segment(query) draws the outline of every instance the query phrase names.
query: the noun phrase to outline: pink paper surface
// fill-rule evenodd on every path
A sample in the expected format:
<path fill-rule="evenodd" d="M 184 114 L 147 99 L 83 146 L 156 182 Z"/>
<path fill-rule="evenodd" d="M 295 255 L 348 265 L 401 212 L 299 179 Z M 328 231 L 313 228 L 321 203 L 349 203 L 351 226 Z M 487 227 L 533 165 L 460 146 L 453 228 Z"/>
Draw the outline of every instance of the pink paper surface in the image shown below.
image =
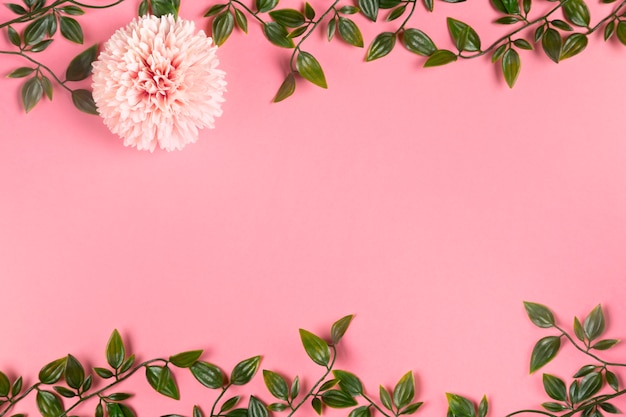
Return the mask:
<path fill-rule="evenodd" d="M 606 308 L 609 336 L 622 339 L 626 333 L 626 253 L 626 142 L 623 136 L 623 78 L 626 59 L 623 46 L 592 35 L 588 51 L 556 66 L 538 52 L 522 53 L 523 67 L 517 86 L 511 91 L 487 58 L 434 69 L 421 69 L 424 59 L 397 48 L 388 58 L 365 64 L 364 51 L 314 35 L 306 48 L 323 64 L 330 88 L 326 91 L 299 80 L 295 96 L 280 104 L 269 103 L 284 76 L 290 51 L 271 47 L 251 21 L 250 35 L 235 34 L 218 52 L 229 83 L 224 112 L 215 129 L 202 131 L 199 142 L 179 152 L 141 152 L 125 147 L 97 118 L 77 113 L 63 90 L 55 88 L 54 103 L 44 102 L 26 116 L 19 105 L 20 81 L 3 79 L 0 106 L 0 275 L 3 305 L 0 368 L 12 377 L 22 375 L 32 385 L 41 366 L 70 352 L 90 366 L 105 366 L 104 347 L 112 329 L 117 328 L 141 360 L 191 349 L 207 349 L 204 358 L 229 370 L 241 359 L 262 353 L 262 368 L 301 378 L 308 387 L 322 371 L 301 350 L 298 327 L 327 336 L 331 322 L 349 313 L 357 314 L 342 347 L 337 367 L 357 372 L 374 398 L 380 383 L 391 388 L 407 370 L 416 372 L 417 398 L 427 403 L 418 415 L 446 415 L 445 391 L 478 398 L 487 393 L 493 417 L 548 401 L 538 375 L 528 376 L 528 360 L 535 341 L 554 332 L 538 329 L 528 321 L 521 301 L 528 300 L 550 305 L 566 328 L 600 302 Z M 138 375 L 132 389 L 141 393 L 131 403 L 140 415 L 191 414 L 192 403 L 208 407 L 212 397 L 186 373 L 180 373 L 181 403 L 161 398 Z M 444 23 L 448 15 L 485 28 L 485 43 L 500 33 L 489 24 L 496 14 L 485 4 L 437 4 L 433 17 L 419 11 L 416 23 L 430 33 L 440 47 L 451 47 Z M 129 2 L 112 10 L 93 11 L 80 18 L 85 27 L 86 45 L 101 42 L 133 18 L 136 4 Z M 587 360 L 568 347 L 545 371 L 569 378 Z M 50 66 L 62 72 L 70 58 L 85 48 L 61 40 L 47 56 Z M 205 29 L 209 22 L 201 17 L 211 3 L 184 0 L 181 15 Z M 1 75 L 24 64 L 18 57 L 0 57 Z M 258 375 L 251 392 L 266 401 L 271 400 Z M 368 44 L 381 27 L 360 20 Z M 623 348 L 607 356 L 623 359 Z M 315 415 L 308 407 L 300 416 Z"/>

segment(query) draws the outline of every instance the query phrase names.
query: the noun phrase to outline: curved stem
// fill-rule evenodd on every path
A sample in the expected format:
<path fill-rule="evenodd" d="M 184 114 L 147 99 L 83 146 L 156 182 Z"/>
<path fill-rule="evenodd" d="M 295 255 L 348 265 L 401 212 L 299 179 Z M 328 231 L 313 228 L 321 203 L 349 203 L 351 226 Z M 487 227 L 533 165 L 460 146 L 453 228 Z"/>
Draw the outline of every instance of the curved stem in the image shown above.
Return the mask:
<path fill-rule="evenodd" d="M 231 385 L 232 384 L 228 384 L 222 388 L 222 391 L 218 396 L 214 402 L 211 408 L 210 417 L 214 417 L 215 416 L 214 412 L 217 405 L 219 401 L 224 395 Z"/>
<path fill-rule="evenodd" d="M 565 336 L 572 344 L 576 349 L 588 356 L 596 360 L 606 366 L 615 366 L 626 367 L 626 364 L 617 363 L 609 362 L 603 360 L 597 356 L 591 353 L 587 350 L 582 348 L 570 335 L 558 326 L 554 327 L 561 332 L 563 336 Z"/>
<path fill-rule="evenodd" d="M 60 5 L 71 0 L 56 0 L 55 2 L 48 6 L 35 10 L 11 20 L 0 24 L 0 29 L 9 25 L 17 23 L 23 23 L 32 20 L 36 17 L 44 14 L 50 10 Z"/>
<path fill-rule="evenodd" d="M 57 75 L 47 66 L 32 58 L 22 52 L 4 51 L 0 50 L 0 54 L 15 55 L 21 56 L 29 61 L 42 68 L 52 76 L 58 84 L 72 94 L 73 90 L 65 85 L 65 82 L 59 79 Z"/>
<path fill-rule="evenodd" d="M 622 7 L 626 4 L 626 0 L 623 0 L 615 9 L 613 12 L 598 22 L 594 27 L 589 29 L 586 34 L 590 34 L 594 32 L 602 25 L 609 20 L 614 19 L 617 15 Z"/>
<path fill-rule="evenodd" d="M 373 401 L 364 393 L 362 395 L 365 400 L 369 402 L 372 406 L 382 414 L 387 417 L 392 417 L 388 414 L 380 407 Z"/>
<path fill-rule="evenodd" d="M 14 406 L 16 404 L 27 396 L 34 390 L 38 389 L 38 387 L 42 384 L 39 382 L 37 383 L 36 383 L 30 387 L 20 395 L 11 399 L 8 404 L 7 408 L 1 412 L 0 413 L 0 417 L 1 417 L 7 414 Z"/>
<path fill-rule="evenodd" d="M 230 3 L 235 3 L 237 4 L 245 10 L 258 21 L 263 25 L 266 25 L 265 21 L 258 17 L 257 13 L 253 12 L 250 8 L 238 0 L 230 0 Z"/>
<path fill-rule="evenodd" d="M 112 7 L 125 1 L 126 0 L 118 0 L 112 3 L 105 5 L 91 5 L 83 3 L 73 0 L 65 0 L 77 6 L 90 9 L 103 9 Z"/>
<path fill-rule="evenodd" d="M 411 18 L 416 9 L 417 1 L 415 0 L 409 0 L 410 3 L 412 3 L 411 9 L 410 9 L 409 13 L 403 21 L 402 23 L 394 33 L 395 34 L 397 34 L 404 29 L 405 26 Z"/>
<path fill-rule="evenodd" d="M 552 417 L 556 417 L 554 414 L 540 410 L 520 410 L 508 414 L 504 417 L 511 417 L 518 414 L 529 413 L 531 413 L 540 414 Z"/>
<path fill-rule="evenodd" d="M 333 344 L 330 347 L 332 351 L 332 358 L 330 364 L 326 367 L 326 371 L 323 375 L 312 387 L 309 391 L 304 397 L 290 412 L 286 417 L 292 417 L 295 412 L 301 407 L 308 398 L 312 396 L 317 387 L 324 381 L 331 371 L 334 365 L 337 355 L 336 348 Z M 332 5 L 334 6 L 338 1 L 338 0 Z"/>

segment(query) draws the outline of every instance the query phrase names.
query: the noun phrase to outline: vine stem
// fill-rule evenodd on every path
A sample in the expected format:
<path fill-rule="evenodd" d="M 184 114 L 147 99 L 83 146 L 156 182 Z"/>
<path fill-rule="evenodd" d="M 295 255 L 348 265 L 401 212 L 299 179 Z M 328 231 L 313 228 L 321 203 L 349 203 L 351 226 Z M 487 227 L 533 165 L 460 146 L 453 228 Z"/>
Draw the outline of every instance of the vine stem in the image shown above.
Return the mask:
<path fill-rule="evenodd" d="M 38 387 L 42 384 L 39 382 L 34 384 L 30 387 L 21 395 L 15 398 L 12 398 L 9 402 L 9 404 L 6 409 L 1 412 L 0 413 L 0 417 L 4 416 L 7 412 L 13 408 L 13 406 L 26 397 L 34 390 L 38 389 Z"/>
<path fill-rule="evenodd" d="M 392 417 L 383 410 L 373 401 L 364 393 L 362 395 L 365 400 L 369 402 L 372 406 L 382 414 L 387 417 Z"/>
<path fill-rule="evenodd" d="M 105 5 L 91 5 L 79 2 L 75 0 L 64 0 L 77 6 L 78 6 L 91 9 L 103 9 L 112 7 L 125 1 L 126 0 L 116 0 L 115 2 Z"/>
<path fill-rule="evenodd" d="M 544 415 L 552 417 L 556 417 L 554 414 L 540 410 L 534 410 L 527 409 L 523 410 L 519 410 L 506 415 L 505 417 L 511 417 L 518 414 L 529 413 L 541 414 Z"/>
<path fill-rule="evenodd" d="M 295 412 L 303 405 L 308 398 L 312 396 L 317 387 L 324 381 L 331 371 L 334 365 L 337 355 L 336 348 L 333 344 L 330 347 L 332 351 L 332 359 L 329 365 L 326 366 L 326 371 L 323 375 L 312 387 L 309 391 L 304 397 L 290 412 L 286 417 L 292 417 Z M 333 5 L 333 6 L 339 1 L 337 0 Z"/>
<path fill-rule="evenodd" d="M 556 324 L 554 327 L 562 333 L 562 335 L 566 337 L 572 344 L 576 349 L 588 356 L 596 360 L 606 366 L 613 366 L 626 367 L 626 364 L 615 363 L 609 362 L 603 360 L 597 356 L 591 353 L 587 350 L 582 348 L 568 333 L 558 326 Z"/>
<path fill-rule="evenodd" d="M 607 21 L 616 17 L 622 7 L 626 4 L 626 0 L 623 0 L 615 9 L 614 11 L 603 19 L 598 22 L 594 27 L 589 29 L 587 33 L 588 34 L 590 34 L 594 32 L 603 24 Z"/>
<path fill-rule="evenodd" d="M 239 5 L 264 26 L 266 24 L 266 22 L 259 17 L 257 13 L 253 12 L 250 8 L 238 0 L 230 0 L 231 3 L 235 3 Z"/>
<path fill-rule="evenodd" d="M 230 384 L 228 384 L 222 388 L 222 391 L 218 396 L 214 402 L 211 408 L 210 416 L 213 417 L 215 416 L 214 412 L 217 405 L 219 401 L 224 395 L 228 389 L 229 389 L 232 384 L 228 383 Z"/>
<path fill-rule="evenodd" d="M 412 3 L 411 9 L 406 17 L 403 21 L 402 23 L 394 33 L 395 34 L 397 34 L 404 29 L 405 26 L 411 18 L 414 13 L 416 8 L 417 2 L 416 0 L 409 0 L 409 3 Z"/>
<path fill-rule="evenodd" d="M 37 16 L 44 14 L 48 11 L 62 4 L 71 1 L 69 0 L 58 0 L 50 5 L 34 11 L 28 13 L 6 22 L 0 24 L 0 29 L 15 23 L 22 23 L 33 19 Z"/>
<path fill-rule="evenodd" d="M 73 90 L 65 85 L 65 82 L 60 80 L 56 74 L 47 66 L 41 63 L 30 57 L 22 52 L 6 51 L 0 50 L 0 54 L 15 55 L 20 56 L 26 59 L 47 71 L 55 80 L 56 82 L 69 92 L 72 94 Z M 0 417 L 2 416 L 0 413 Z"/>
<path fill-rule="evenodd" d="M 317 27 L 329 13 L 333 10 L 335 10 L 335 6 L 339 3 L 340 0 L 334 0 L 333 2 L 316 21 L 313 22 L 310 30 L 299 40 L 294 49 L 291 55 L 290 59 L 290 63 L 291 73 L 296 72 L 294 65 L 294 61 L 297 51 L 301 51 L 301 46 L 306 40 L 315 30 Z M 336 347 L 330 346 L 334 349 Z"/>

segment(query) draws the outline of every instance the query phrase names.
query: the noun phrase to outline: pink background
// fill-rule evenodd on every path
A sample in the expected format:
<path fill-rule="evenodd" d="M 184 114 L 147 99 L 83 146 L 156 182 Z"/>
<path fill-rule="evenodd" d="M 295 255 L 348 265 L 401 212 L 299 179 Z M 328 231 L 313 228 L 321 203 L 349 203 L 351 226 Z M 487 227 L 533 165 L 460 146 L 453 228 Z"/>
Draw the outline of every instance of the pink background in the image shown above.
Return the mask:
<path fill-rule="evenodd" d="M 270 46 L 251 21 L 251 36 L 235 35 L 218 52 L 228 80 L 227 102 L 215 129 L 202 132 L 199 142 L 180 152 L 141 152 L 124 147 L 97 118 L 76 112 L 65 92 L 56 87 L 54 103 L 44 102 L 26 116 L 19 105 L 20 81 L 3 79 L 0 106 L 0 279 L 3 303 L 0 369 L 14 377 L 21 374 L 32 384 L 41 365 L 70 352 L 92 367 L 105 365 L 103 349 L 112 329 L 117 327 L 142 360 L 200 347 L 208 350 L 203 358 L 230 370 L 239 359 L 264 354 L 262 366 L 311 383 L 320 371 L 301 350 L 297 329 L 303 327 L 326 336 L 331 322 L 346 314 L 356 313 L 337 365 L 361 376 L 371 396 L 377 396 L 379 383 L 391 387 L 409 369 L 417 373 L 417 398 L 427 403 L 418 415 L 445 415 L 445 391 L 477 398 L 488 393 L 494 416 L 547 402 L 539 376 L 528 376 L 528 361 L 534 341 L 552 332 L 537 329 L 527 320 L 521 301 L 530 300 L 553 306 L 562 324 L 570 326 L 573 315 L 585 315 L 599 302 L 605 306 L 612 338 L 626 335 L 626 253 L 626 142 L 623 137 L 625 48 L 594 35 L 583 55 L 556 65 L 537 52 L 522 53 L 523 68 L 516 88 L 510 91 L 488 58 L 427 70 L 422 59 L 398 48 L 384 60 L 363 64 L 364 51 L 335 41 L 329 45 L 315 34 L 305 48 L 323 64 L 330 88 L 326 91 L 300 81 L 295 96 L 280 104 L 269 103 L 284 76 L 288 51 Z M 502 33 L 489 24 L 495 15 L 485 2 L 460 5 L 436 4 L 436 13 L 428 17 L 420 7 L 413 24 L 425 29 L 441 47 L 452 47 L 444 25 L 446 15 L 465 20 L 479 29 L 485 43 Z M 183 400 L 177 404 L 149 391 L 139 375 L 133 389 L 143 393 L 131 402 L 140 415 L 191 414 L 191 404 L 201 404 L 207 412 L 212 397 L 185 373 L 178 374 Z M 87 45 L 104 40 L 133 17 L 136 4 L 128 2 L 112 11 L 92 12 L 82 18 Z M 82 48 L 59 40 L 45 61 L 60 72 Z M 568 379 L 585 360 L 569 349 L 545 370 Z M 181 16 L 207 26 L 201 17 L 211 3 L 184 0 Z M 23 64 L 17 57 L 0 57 L 1 75 Z M 368 44 L 383 26 L 360 21 Z M 249 391 L 267 401 L 271 399 L 258 376 Z M 300 3 L 284 1 L 283 7 L 299 7 Z M 10 13 L 3 8 L 0 17 L 5 21 Z"/>

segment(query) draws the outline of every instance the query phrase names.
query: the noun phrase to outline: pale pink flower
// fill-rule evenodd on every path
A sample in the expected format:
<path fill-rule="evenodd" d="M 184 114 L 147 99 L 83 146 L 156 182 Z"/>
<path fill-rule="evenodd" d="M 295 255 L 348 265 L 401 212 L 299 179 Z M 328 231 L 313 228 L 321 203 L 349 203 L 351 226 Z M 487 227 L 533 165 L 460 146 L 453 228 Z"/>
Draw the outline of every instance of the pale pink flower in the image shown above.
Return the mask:
<path fill-rule="evenodd" d="M 133 20 L 127 27 L 117 31 L 106 43 L 103 51 L 93 65 L 93 95 L 98 111 L 111 131 L 124 139 L 124 145 L 152 151 L 158 146 L 168 151 L 183 148 L 186 144 L 196 142 L 199 128 L 214 128 L 214 119 L 222 114 L 221 104 L 226 87 L 225 73 L 218 68 L 217 47 L 202 31 L 196 33 L 194 23 L 168 15 L 162 17 L 148 16 Z"/>

